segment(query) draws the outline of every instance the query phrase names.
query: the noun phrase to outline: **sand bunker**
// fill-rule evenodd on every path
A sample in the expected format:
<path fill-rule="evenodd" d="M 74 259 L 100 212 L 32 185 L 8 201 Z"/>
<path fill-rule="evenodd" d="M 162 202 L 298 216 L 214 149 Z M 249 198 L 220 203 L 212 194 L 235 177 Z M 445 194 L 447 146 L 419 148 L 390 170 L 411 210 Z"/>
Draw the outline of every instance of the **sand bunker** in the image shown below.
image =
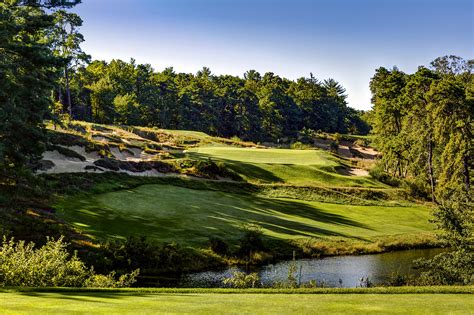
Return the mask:
<path fill-rule="evenodd" d="M 55 150 L 53 151 L 48 151 L 44 152 L 43 156 L 43 160 L 47 160 L 54 163 L 54 167 L 44 171 L 38 171 L 38 173 L 61 173 L 82 172 L 88 172 L 85 169 L 86 166 L 94 166 L 93 161 L 82 161 L 76 158 L 68 157 L 62 154 Z"/>
<path fill-rule="evenodd" d="M 349 172 L 349 175 L 354 176 L 369 176 L 369 172 L 366 170 L 358 168 L 350 168 Z"/>
<path fill-rule="evenodd" d="M 86 152 L 85 147 L 77 146 L 62 146 L 79 154 L 85 158 L 85 162 L 77 158 L 65 156 L 56 150 L 52 151 L 45 151 L 41 160 L 53 162 L 54 166 L 44 170 L 38 170 L 37 173 L 64 173 L 87 172 L 103 172 L 106 170 L 102 170 L 93 163 L 101 158 L 97 152 Z M 134 148 L 121 151 L 116 146 L 110 150 L 117 160 L 135 162 L 148 161 L 153 159 L 156 155 L 147 154 L 140 149 Z M 132 172 L 124 170 L 118 171 L 121 172 L 136 176 L 156 176 L 160 177 L 166 175 L 155 170 L 140 172 Z"/>

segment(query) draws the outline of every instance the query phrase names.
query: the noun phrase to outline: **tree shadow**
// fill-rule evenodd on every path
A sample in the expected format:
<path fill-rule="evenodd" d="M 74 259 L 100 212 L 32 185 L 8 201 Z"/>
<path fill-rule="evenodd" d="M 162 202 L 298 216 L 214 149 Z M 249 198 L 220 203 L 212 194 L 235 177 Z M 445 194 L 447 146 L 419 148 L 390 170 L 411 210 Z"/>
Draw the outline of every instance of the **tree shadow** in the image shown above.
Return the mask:
<path fill-rule="evenodd" d="M 88 233 L 104 238 L 125 238 L 132 235 L 147 235 L 152 238 L 162 241 L 175 241 L 179 243 L 196 245 L 205 243 L 211 235 L 227 239 L 238 239 L 242 234 L 242 228 L 246 225 L 252 224 L 260 226 L 269 232 L 265 234 L 279 234 L 281 239 L 285 239 L 285 235 L 295 237 L 312 237 L 333 236 L 360 239 L 357 235 L 352 235 L 350 230 L 344 230 L 345 227 L 372 230 L 369 226 L 340 214 L 335 214 L 310 204 L 295 200 L 276 199 L 266 198 L 250 194 L 224 193 L 220 191 L 201 190 L 165 185 L 158 185 L 151 191 L 142 192 L 138 189 L 132 198 L 139 200 L 143 204 L 140 209 L 133 208 L 132 199 L 124 199 L 120 210 L 95 203 L 94 199 L 77 205 L 78 207 L 71 208 L 74 225 Z M 116 198 L 123 197 L 117 194 Z M 182 195 L 181 199 L 175 198 Z"/>

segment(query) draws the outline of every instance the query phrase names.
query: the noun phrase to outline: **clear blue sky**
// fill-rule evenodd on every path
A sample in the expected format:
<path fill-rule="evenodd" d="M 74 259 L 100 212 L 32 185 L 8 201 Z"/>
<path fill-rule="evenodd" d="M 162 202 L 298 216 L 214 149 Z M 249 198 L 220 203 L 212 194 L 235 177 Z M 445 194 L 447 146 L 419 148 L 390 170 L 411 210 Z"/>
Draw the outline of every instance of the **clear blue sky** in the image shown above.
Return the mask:
<path fill-rule="evenodd" d="M 272 0 L 85 0 L 73 10 L 85 20 L 82 30 L 86 40 L 83 47 L 94 59 L 110 60 L 116 57 L 127 61 L 133 57 L 140 63 L 150 63 L 157 71 L 172 65 L 178 72 L 196 72 L 204 66 L 210 67 L 212 72 L 218 74 L 230 74 L 242 76 L 245 71 L 254 69 L 262 73 L 269 71 L 291 79 L 306 76 L 311 72 L 318 78 L 323 79 L 331 77 L 341 82 L 347 90 L 349 105 L 361 109 L 370 109 L 369 80 L 378 66 L 391 67 L 395 65 L 407 72 L 415 71 L 418 65 L 427 65 L 438 56 L 453 54 L 469 59 L 474 58 L 474 25 L 473 0 Z"/>

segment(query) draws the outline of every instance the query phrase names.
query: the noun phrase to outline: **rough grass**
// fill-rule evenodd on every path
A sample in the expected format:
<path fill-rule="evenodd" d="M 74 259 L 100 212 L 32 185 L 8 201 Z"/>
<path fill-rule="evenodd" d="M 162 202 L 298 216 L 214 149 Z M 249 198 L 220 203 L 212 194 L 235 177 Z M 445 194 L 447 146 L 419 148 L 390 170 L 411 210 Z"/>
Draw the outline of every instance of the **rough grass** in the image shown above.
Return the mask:
<path fill-rule="evenodd" d="M 424 233 L 433 230 L 433 226 L 429 223 L 430 209 L 420 205 L 386 207 L 382 206 L 362 206 L 335 204 L 278 198 L 265 198 L 250 194 L 236 194 L 227 192 L 191 189 L 168 185 L 144 185 L 135 188 L 100 194 L 84 196 L 80 195 L 67 198 L 57 205 L 59 215 L 82 231 L 100 239 L 115 238 L 123 238 L 130 235 L 145 235 L 157 240 L 167 242 L 177 242 L 184 245 L 204 245 L 212 235 L 231 241 L 241 237 L 243 227 L 250 224 L 260 226 L 265 237 L 275 240 L 295 240 L 304 238 L 360 240 L 367 241 L 380 236 Z"/>
<path fill-rule="evenodd" d="M 363 187 L 386 188 L 387 186 L 367 176 L 355 176 L 343 175 L 347 170 L 347 166 L 342 164 L 340 160 L 326 151 L 320 150 L 300 150 L 278 149 L 240 148 L 226 146 L 205 146 L 189 150 L 189 156 L 196 158 L 218 160 L 224 162 L 227 166 L 240 175 L 249 182 L 264 183 L 285 183 L 297 185 L 316 185 L 350 187 Z"/>
<path fill-rule="evenodd" d="M 196 314 L 291 314 L 338 313 L 353 314 L 368 313 L 391 314 L 469 314 L 474 307 L 472 288 L 434 289 L 429 287 L 412 290 L 387 289 L 337 290 L 289 290 L 285 292 L 277 290 L 186 290 L 64 290 L 3 290 L 0 294 L 3 314 L 16 314 L 43 313 L 62 314 L 66 313 L 109 314 L 183 313 Z"/>

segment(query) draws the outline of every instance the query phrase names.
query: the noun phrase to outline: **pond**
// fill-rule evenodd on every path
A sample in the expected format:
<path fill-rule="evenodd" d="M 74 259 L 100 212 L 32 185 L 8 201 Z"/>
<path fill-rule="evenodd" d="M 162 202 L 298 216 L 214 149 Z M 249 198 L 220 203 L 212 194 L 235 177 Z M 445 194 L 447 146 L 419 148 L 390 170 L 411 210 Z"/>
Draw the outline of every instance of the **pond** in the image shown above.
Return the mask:
<path fill-rule="evenodd" d="M 259 273 L 261 281 L 264 286 L 268 286 L 276 282 L 287 281 L 289 269 L 292 264 L 296 264 L 296 270 L 295 275 L 298 282 L 303 283 L 313 280 L 320 284 L 323 283 L 325 287 L 355 287 L 360 286 L 361 278 L 368 278 L 373 283 L 381 283 L 388 280 L 392 274 L 409 275 L 418 275 L 419 271 L 413 268 L 413 260 L 420 258 L 430 258 L 446 250 L 444 249 L 418 249 L 414 250 L 406 250 L 372 255 L 344 256 L 330 257 L 319 259 L 299 259 L 294 261 L 290 260 L 264 266 L 250 271 Z M 178 286 L 187 287 L 221 287 L 223 279 L 231 277 L 234 271 L 244 271 L 243 268 L 232 267 L 227 269 L 218 271 L 208 271 L 189 274 L 182 277 Z"/>

